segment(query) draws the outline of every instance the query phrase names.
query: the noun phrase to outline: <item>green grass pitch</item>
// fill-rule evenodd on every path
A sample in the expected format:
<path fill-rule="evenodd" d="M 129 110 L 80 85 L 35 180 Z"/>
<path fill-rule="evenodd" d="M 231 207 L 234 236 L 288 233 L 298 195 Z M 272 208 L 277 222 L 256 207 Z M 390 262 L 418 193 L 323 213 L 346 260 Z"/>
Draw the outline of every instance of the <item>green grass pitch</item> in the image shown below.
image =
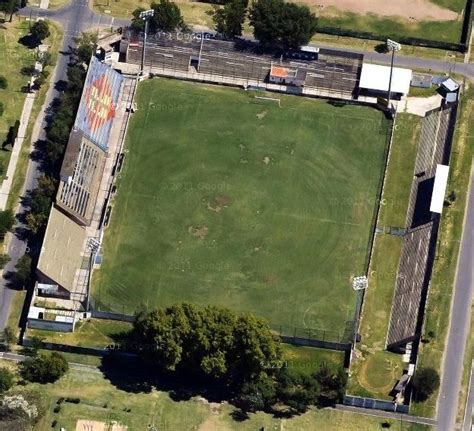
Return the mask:
<path fill-rule="evenodd" d="M 315 328 L 343 331 L 346 321 L 353 318 L 356 296 L 350 285 L 350 276 L 363 274 L 375 205 L 385 155 L 387 123 L 382 114 L 374 109 L 358 106 L 336 107 L 324 101 L 284 95 L 266 95 L 281 98 L 281 109 L 277 103 L 254 98 L 257 93 L 159 78 L 140 83 L 136 100 L 139 108 L 131 120 L 126 143 L 128 149 L 109 228 L 105 233 L 102 268 L 94 273 L 93 296 L 105 309 L 130 312 L 141 304 L 164 307 L 183 300 L 203 305 L 212 304 L 263 316 L 273 324 L 288 327 Z"/>

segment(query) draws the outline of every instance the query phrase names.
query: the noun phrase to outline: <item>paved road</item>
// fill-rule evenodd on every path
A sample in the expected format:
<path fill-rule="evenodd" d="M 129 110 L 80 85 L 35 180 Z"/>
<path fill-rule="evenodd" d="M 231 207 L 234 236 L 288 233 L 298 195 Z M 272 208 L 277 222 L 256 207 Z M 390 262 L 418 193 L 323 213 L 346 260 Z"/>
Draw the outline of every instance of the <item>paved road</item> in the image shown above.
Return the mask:
<path fill-rule="evenodd" d="M 467 208 L 456 277 L 451 313 L 451 320 L 448 332 L 441 382 L 437 413 L 438 431 L 454 431 L 458 407 L 458 401 L 462 375 L 466 341 L 470 328 L 470 318 L 473 290 L 473 276 L 474 200 L 474 176 L 471 176 Z"/>

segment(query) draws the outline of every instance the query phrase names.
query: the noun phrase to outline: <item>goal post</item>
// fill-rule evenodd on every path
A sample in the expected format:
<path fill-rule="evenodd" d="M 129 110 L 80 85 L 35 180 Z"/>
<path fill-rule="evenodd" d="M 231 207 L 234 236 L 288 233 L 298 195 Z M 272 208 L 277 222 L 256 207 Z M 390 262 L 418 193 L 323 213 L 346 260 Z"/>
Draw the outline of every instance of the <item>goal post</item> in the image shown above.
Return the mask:
<path fill-rule="evenodd" d="M 281 107 L 281 100 L 280 98 L 276 98 L 260 96 L 254 96 L 254 97 L 257 101 L 261 100 L 260 101 L 275 103 L 279 106 L 277 107 Z"/>

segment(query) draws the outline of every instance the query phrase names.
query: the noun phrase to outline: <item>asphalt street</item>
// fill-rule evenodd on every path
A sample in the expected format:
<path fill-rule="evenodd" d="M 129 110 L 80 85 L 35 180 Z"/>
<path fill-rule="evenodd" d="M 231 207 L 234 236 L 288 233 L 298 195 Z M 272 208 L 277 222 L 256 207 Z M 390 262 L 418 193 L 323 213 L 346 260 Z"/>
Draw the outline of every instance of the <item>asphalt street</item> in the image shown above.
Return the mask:
<path fill-rule="evenodd" d="M 470 310 L 472 298 L 472 272 L 474 221 L 474 191 L 471 186 L 465 226 L 462 242 L 452 307 L 452 318 L 450 326 L 442 376 L 440 395 L 438 405 L 438 430 L 443 431 L 453 431 L 456 416 L 466 338 L 469 330 Z M 66 79 L 67 54 L 69 47 L 74 45 L 74 40 L 82 31 L 94 27 L 116 27 L 128 24 L 129 20 L 100 15 L 90 10 L 87 0 L 73 0 L 70 4 L 58 10 L 44 10 L 36 8 L 24 8 L 19 13 L 24 16 L 29 16 L 33 19 L 41 17 L 57 21 L 63 26 L 64 40 L 54 75 L 54 82 Z M 458 73 L 474 81 L 474 63 L 454 63 L 452 59 L 440 60 L 428 59 L 397 55 L 395 59 L 395 65 L 415 69 L 424 69 L 444 73 Z M 3 277 L 0 281 L 0 331 L 4 329 L 14 292 L 7 288 L 6 281 Z M 17 261 L 25 252 L 26 243 L 16 236 L 12 236 L 7 252 L 11 258 L 4 271 L 12 271 Z M 390 61 L 390 55 L 343 48 L 341 51 L 363 52 L 366 61 L 387 65 Z M 23 192 L 33 188 L 39 175 L 36 163 L 30 160 Z M 43 110 L 38 119 L 38 132 L 34 138 L 41 139 L 44 135 L 45 119 Z M 50 87 L 45 106 L 49 106 L 58 93 L 54 86 Z M 16 213 L 21 213 L 26 210 L 20 204 Z"/>
<path fill-rule="evenodd" d="M 474 202 L 474 177 L 471 176 L 467 208 L 458 264 L 457 273 L 454 289 L 451 312 L 451 320 L 448 331 L 446 348 L 441 379 L 440 394 L 438 400 L 437 418 L 439 431 L 454 431 L 458 407 L 458 403 L 466 341 L 470 330 L 470 313 L 472 304 L 473 286 L 473 274 Z"/>

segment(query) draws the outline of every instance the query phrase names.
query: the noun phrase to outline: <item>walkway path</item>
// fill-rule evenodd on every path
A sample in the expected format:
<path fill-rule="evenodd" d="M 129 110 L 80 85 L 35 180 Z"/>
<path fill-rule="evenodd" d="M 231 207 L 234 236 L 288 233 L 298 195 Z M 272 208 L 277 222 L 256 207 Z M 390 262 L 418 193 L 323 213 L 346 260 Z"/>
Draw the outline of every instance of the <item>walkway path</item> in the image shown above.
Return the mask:
<path fill-rule="evenodd" d="M 36 99 L 37 92 L 33 90 L 27 94 L 20 119 L 20 124 L 17 137 L 15 140 L 8 165 L 6 176 L 0 187 L 0 210 L 5 210 L 16 170 L 17 164 L 22 147 L 25 140 L 28 127 L 33 106 Z M 42 64 L 36 61 L 35 70 L 38 72 L 42 70 Z M 39 48 L 39 52 L 47 52 L 47 46 L 42 44 Z M 34 82 L 34 78 L 31 78 L 30 85 L 32 86 Z"/>

